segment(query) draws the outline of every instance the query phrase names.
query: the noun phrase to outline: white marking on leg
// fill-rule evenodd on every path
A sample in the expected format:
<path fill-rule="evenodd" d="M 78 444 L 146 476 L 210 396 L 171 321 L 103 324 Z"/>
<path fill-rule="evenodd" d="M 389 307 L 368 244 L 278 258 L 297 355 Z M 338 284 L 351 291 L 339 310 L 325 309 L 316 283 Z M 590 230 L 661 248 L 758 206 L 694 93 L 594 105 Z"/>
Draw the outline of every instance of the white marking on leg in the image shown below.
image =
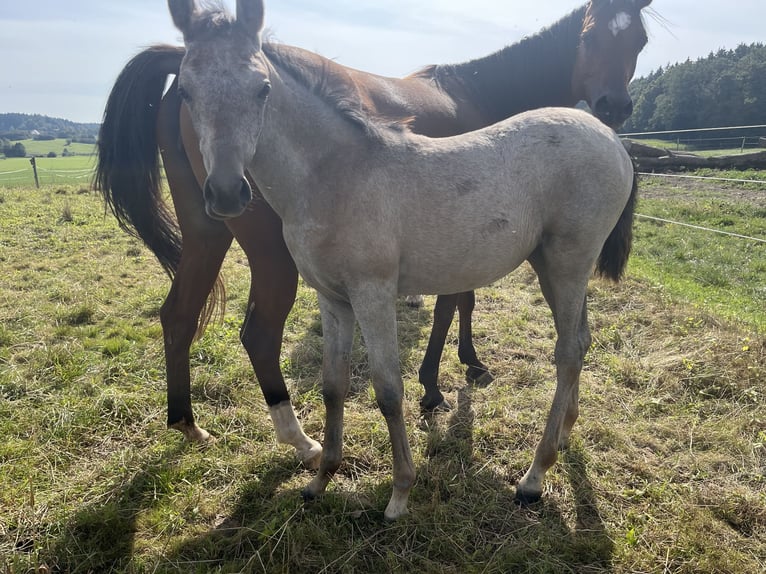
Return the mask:
<path fill-rule="evenodd" d="M 288 444 L 295 448 L 298 456 L 305 465 L 310 468 L 315 468 L 319 461 L 322 449 L 321 444 L 307 436 L 304 432 L 289 401 L 284 401 L 276 405 L 268 408 L 275 427 L 277 441 L 282 444 Z"/>
<path fill-rule="evenodd" d="M 619 12 L 612 21 L 609 22 L 608 27 L 615 37 L 619 35 L 619 33 L 627 29 L 631 24 L 632 20 L 630 15 L 624 12 Z"/>

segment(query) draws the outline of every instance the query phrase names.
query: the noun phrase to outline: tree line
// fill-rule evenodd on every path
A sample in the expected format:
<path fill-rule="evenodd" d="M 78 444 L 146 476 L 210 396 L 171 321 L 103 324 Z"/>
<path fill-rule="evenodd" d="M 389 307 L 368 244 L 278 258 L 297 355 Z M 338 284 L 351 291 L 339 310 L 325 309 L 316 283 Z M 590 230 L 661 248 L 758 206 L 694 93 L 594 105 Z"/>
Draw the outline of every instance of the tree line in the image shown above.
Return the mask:
<path fill-rule="evenodd" d="M 100 125 L 96 123 L 78 123 L 63 119 L 36 114 L 0 113 L 0 138 L 5 140 L 16 141 L 27 139 L 49 139 L 60 138 L 82 143 L 95 143 Z"/>
<path fill-rule="evenodd" d="M 722 49 L 696 61 L 689 60 L 662 68 L 632 82 L 630 88 L 634 101 L 634 113 L 623 127 L 622 132 L 634 132 L 657 131 L 766 124 L 766 45 L 758 43 L 747 45 L 743 44 L 734 49 Z"/>

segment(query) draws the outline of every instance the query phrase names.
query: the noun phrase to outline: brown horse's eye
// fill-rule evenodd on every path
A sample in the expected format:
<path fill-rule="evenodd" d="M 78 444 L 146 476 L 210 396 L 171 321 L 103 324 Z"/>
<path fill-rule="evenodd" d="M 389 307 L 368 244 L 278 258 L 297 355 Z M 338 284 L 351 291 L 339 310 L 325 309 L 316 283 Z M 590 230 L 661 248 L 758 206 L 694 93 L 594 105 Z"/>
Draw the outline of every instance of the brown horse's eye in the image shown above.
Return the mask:
<path fill-rule="evenodd" d="M 266 81 L 258 94 L 258 98 L 265 100 L 269 95 L 271 91 L 271 83 L 268 81 Z"/>

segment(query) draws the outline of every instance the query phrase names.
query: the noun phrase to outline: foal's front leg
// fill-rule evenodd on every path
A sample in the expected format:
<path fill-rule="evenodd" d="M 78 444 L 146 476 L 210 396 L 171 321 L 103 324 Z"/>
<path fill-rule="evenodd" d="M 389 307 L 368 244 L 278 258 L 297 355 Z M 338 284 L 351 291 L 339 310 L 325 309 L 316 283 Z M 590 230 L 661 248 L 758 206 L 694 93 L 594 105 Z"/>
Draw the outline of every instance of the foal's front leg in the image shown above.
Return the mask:
<path fill-rule="evenodd" d="M 391 286 L 390 292 L 386 292 L 385 283 L 372 286 L 351 299 L 366 344 L 377 403 L 386 421 L 391 442 L 393 458 L 393 493 L 384 513 L 386 520 L 394 520 L 408 513 L 407 506 L 408 497 L 415 480 L 415 472 L 404 419 L 403 406 L 404 391 L 399 360 L 395 300 L 395 284 Z"/>
<path fill-rule="evenodd" d="M 325 425 L 325 440 L 320 460 L 318 474 L 303 491 L 304 498 L 311 499 L 323 493 L 332 477 L 341 464 L 342 454 L 344 402 L 350 386 L 350 360 L 354 329 L 354 316 L 351 306 L 347 303 L 331 300 L 318 293 L 323 333 L 323 381 L 322 385 L 323 397 L 326 410 Z"/>

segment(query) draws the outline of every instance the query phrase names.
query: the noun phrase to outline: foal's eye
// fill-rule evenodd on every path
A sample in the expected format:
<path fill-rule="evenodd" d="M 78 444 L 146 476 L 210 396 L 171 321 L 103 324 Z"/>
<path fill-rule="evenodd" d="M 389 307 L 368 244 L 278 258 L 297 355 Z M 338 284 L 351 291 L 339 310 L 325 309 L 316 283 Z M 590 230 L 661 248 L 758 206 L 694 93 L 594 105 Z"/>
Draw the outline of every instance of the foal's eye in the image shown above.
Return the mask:
<path fill-rule="evenodd" d="M 258 94 L 258 98 L 265 100 L 269 95 L 271 91 L 271 83 L 268 81 L 266 81 Z"/>

